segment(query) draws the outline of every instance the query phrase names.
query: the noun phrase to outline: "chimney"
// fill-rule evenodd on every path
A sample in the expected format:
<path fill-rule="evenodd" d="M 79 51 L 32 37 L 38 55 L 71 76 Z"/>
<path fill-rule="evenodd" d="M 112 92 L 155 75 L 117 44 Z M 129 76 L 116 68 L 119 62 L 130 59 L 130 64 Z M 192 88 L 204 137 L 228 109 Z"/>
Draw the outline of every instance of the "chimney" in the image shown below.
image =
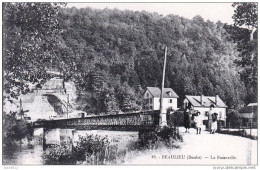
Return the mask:
<path fill-rule="evenodd" d="M 218 100 L 219 96 L 217 94 L 215 97 L 215 104 L 218 105 Z"/>
<path fill-rule="evenodd" d="M 200 98 L 201 105 L 203 105 L 203 95 L 201 95 Z"/>

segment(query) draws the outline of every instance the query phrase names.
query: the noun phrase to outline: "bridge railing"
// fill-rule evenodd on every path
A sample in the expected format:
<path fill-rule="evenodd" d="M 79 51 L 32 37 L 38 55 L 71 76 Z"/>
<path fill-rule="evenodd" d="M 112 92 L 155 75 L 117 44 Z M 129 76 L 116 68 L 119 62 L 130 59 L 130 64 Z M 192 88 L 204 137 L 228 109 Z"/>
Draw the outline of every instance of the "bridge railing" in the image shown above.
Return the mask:
<path fill-rule="evenodd" d="M 152 127 L 159 125 L 159 111 L 141 111 L 143 112 L 125 113 L 121 114 L 105 115 L 97 115 L 88 117 L 76 118 L 63 119 L 55 120 L 45 120 L 37 121 L 33 124 L 36 126 L 51 127 L 58 127 L 62 128 L 63 127 L 67 128 L 74 127 L 80 127 L 82 128 L 90 126 L 97 126 L 95 127 L 102 126 L 133 126 L 143 127 L 147 126 Z"/>

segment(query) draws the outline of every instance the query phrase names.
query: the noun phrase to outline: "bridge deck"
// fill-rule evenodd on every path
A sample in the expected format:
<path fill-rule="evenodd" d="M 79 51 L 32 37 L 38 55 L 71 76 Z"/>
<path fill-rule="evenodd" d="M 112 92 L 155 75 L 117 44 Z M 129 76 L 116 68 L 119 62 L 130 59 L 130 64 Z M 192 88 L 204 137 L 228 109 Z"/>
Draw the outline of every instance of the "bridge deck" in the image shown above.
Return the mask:
<path fill-rule="evenodd" d="M 152 129 L 156 127 L 159 123 L 159 111 L 147 111 L 143 112 L 127 113 L 122 114 L 106 115 L 99 115 L 87 117 L 77 118 L 64 119 L 54 120 L 43 120 L 34 122 L 33 126 L 36 128 L 37 127 L 52 128 L 66 128 L 85 129 L 83 130 L 92 129 L 114 130 L 131 131 L 138 131 L 136 130 L 147 128 Z"/>

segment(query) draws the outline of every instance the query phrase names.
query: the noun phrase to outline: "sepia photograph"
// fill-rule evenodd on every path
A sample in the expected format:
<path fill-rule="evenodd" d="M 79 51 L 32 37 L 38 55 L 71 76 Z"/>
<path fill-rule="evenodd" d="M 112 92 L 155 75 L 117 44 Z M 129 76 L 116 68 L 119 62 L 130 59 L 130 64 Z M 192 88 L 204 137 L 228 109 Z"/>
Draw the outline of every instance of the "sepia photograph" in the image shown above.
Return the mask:
<path fill-rule="evenodd" d="M 223 166 L 225 170 L 238 168 L 255 169 L 258 164 L 258 2 L 191 2 L 187 3 L 175 2 L 160 3 L 156 2 L 99 2 L 95 3 L 49 2 L 2 2 L 2 131 L 2 165 L 7 169 L 17 169 L 21 166 L 72 165 L 76 167 L 90 165 L 120 165 L 127 166 L 131 165 L 212 166 Z"/>

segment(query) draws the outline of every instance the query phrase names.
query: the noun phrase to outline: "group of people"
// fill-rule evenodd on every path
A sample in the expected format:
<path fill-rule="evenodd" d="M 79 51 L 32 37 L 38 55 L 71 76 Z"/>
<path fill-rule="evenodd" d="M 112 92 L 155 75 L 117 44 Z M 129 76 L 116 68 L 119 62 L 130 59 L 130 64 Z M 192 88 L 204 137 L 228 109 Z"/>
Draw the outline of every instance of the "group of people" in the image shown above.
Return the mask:
<path fill-rule="evenodd" d="M 203 125 L 203 120 L 202 116 L 199 115 L 202 113 L 192 110 L 186 109 L 184 113 L 184 126 L 186 129 L 185 133 L 189 133 L 189 129 L 191 128 L 191 123 L 192 117 L 194 122 L 196 130 L 197 130 L 197 134 L 201 134 L 201 130 Z M 209 130 L 210 134 L 214 134 L 216 132 L 217 128 L 217 118 L 218 114 L 213 112 L 214 105 L 211 105 L 210 107 L 210 111 L 208 113 L 208 132 Z"/>

